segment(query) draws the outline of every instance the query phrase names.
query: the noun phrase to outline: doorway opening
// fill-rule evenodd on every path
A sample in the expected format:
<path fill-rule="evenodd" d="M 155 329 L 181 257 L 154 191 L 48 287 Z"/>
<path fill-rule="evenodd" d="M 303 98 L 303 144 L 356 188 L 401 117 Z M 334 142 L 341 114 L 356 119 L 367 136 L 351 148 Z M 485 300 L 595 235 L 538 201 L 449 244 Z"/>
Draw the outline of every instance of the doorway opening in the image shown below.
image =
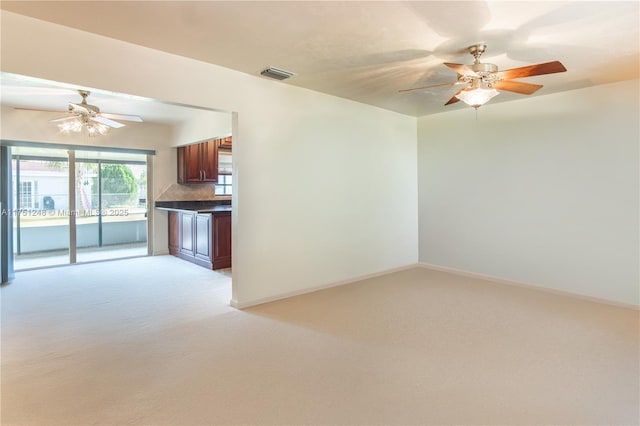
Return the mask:
<path fill-rule="evenodd" d="M 238 127 L 238 113 L 209 107 L 185 104 L 121 93 L 69 83 L 46 80 L 17 74 L 0 73 L 2 91 L 3 121 L 8 124 L 3 130 L 4 139 L 0 141 L 0 211 L 21 211 L 19 226 L 17 215 L 0 214 L 0 274 L 2 284 L 11 282 L 18 271 L 110 259 L 167 254 L 167 213 L 161 210 L 155 210 L 155 201 L 209 200 L 210 195 L 236 202 L 238 181 L 235 156 L 223 157 L 219 186 L 207 188 L 205 198 L 202 185 L 177 185 L 174 167 L 176 147 L 209 139 L 213 135 L 232 134 L 236 138 Z M 144 116 L 144 123 L 136 123 L 105 136 L 104 144 L 95 144 L 82 133 L 61 134 L 54 126 L 32 125 L 59 119 L 69 101 L 77 98 L 78 87 L 91 92 L 92 102 L 108 111 Z M 119 173 L 116 166 L 127 166 L 138 181 L 142 181 L 145 156 L 146 164 L 147 194 L 141 182 L 137 200 L 133 197 L 123 204 L 121 199 L 108 204 L 111 192 L 103 183 L 107 175 Z M 51 247 L 38 243 L 37 250 L 29 250 L 29 233 L 36 230 L 38 222 L 30 217 L 38 214 L 58 218 L 58 234 L 44 242 L 57 245 Z M 51 184 L 55 183 L 53 173 L 62 192 L 43 193 L 42 181 L 30 180 L 26 172 L 30 166 L 36 167 L 38 158 L 50 169 Z M 117 239 L 123 232 L 115 232 L 112 227 L 123 227 L 126 223 L 135 239 L 128 242 Z M 22 166 L 21 184 L 17 187 L 12 175 L 17 166 Z M 115 156 L 115 152 L 143 155 L 139 158 Z M 232 229 L 237 225 L 237 212 L 235 208 L 232 212 Z M 48 152 L 29 152 L 27 148 L 49 148 Z M 231 268 L 217 271 L 231 278 Z M 236 282 L 232 281 L 232 300 L 236 298 Z M 23 207 L 18 209 L 16 197 L 20 197 Z M 21 262 L 28 259 L 35 262 L 29 265 Z"/>

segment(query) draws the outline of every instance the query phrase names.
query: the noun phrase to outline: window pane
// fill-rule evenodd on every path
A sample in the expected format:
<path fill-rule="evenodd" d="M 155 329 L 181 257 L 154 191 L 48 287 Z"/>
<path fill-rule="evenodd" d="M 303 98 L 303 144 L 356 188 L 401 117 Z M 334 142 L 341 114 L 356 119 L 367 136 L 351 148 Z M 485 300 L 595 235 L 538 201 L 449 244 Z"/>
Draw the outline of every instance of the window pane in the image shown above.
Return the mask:
<path fill-rule="evenodd" d="M 215 195 L 232 195 L 232 175 L 218 175 L 218 182 L 215 187 Z"/>
<path fill-rule="evenodd" d="M 58 157 L 63 154 L 55 151 L 49 158 L 47 150 L 41 148 L 28 153 L 23 148 L 20 156 L 15 155 L 12 164 L 12 175 L 14 192 L 13 200 L 15 212 L 13 216 L 14 232 L 14 263 L 16 271 L 33 268 L 69 263 L 69 257 L 68 184 L 69 180 L 67 159 Z"/>

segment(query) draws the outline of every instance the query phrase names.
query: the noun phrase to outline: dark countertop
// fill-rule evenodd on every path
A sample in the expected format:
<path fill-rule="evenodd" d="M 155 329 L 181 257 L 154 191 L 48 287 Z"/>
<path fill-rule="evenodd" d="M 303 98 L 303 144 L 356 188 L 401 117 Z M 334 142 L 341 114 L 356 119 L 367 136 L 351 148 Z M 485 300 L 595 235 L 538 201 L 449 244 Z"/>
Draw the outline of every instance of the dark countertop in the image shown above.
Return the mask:
<path fill-rule="evenodd" d="M 186 211 L 200 213 L 207 213 L 228 212 L 232 211 L 231 200 L 216 200 L 214 201 L 155 201 L 155 207 L 156 209 L 172 211 Z"/>

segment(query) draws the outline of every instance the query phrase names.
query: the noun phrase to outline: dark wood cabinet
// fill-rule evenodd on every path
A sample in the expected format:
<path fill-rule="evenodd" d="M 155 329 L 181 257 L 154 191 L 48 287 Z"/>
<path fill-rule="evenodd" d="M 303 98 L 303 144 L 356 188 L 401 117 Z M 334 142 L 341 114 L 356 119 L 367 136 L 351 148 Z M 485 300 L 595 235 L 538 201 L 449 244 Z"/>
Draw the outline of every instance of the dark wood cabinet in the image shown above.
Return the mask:
<path fill-rule="evenodd" d="M 231 220 L 231 212 L 226 212 L 213 215 L 213 234 L 215 237 L 213 243 L 213 262 L 217 269 L 231 267 L 232 263 L 232 255 L 231 251 L 232 245 L 231 231 L 232 227 Z"/>
<path fill-rule="evenodd" d="M 201 150 L 199 144 L 194 145 L 190 145 L 178 148 L 178 183 L 200 183 L 202 176 L 202 171 L 200 163 L 200 154 Z"/>
<path fill-rule="evenodd" d="M 218 144 L 214 141 L 209 141 L 198 145 L 201 145 L 201 157 L 202 161 L 201 166 L 203 174 L 202 182 L 217 182 L 218 172 Z"/>
<path fill-rule="evenodd" d="M 200 213 L 183 211 L 169 211 L 169 252 L 173 255 L 211 269 L 218 269 L 231 267 L 231 212 Z"/>
<path fill-rule="evenodd" d="M 179 249 L 180 253 L 190 256 L 194 256 L 194 238 L 193 231 L 194 219 L 192 214 L 182 214 L 180 218 L 179 227 L 180 225 L 179 242 Z"/>
<path fill-rule="evenodd" d="M 211 140 L 206 142 L 178 147 L 177 149 L 178 183 L 213 183 L 217 182 L 218 168 L 218 140 Z"/>
<path fill-rule="evenodd" d="M 195 243 L 194 246 L 194 256 L 200 259 L 210 262 L 212 257 L 211 254 L 212 226 L 211 228 L 212 214 L 197 214 L 193 217 L 195 218 L 194 231 L 193 230 Z"/>
<path fill-rule="evenodd" d="M 232 138 L 231 136 L 229 137 L 218 139 L 219 148 L 232 149 Z"/>

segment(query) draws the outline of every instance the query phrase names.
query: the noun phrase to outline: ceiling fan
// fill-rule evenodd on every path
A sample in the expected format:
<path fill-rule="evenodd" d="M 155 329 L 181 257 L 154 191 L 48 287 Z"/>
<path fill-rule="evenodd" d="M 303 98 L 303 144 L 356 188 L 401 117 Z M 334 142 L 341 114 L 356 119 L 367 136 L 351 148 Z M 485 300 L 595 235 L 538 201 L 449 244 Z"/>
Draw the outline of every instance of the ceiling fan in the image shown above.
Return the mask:
<path fill-rule="evenodd" d="M 143 121 L 141 117 L 134 115 L 130 115 L 110 113 L 104 113 L 96 106 L 87 103 L 87 98 L 91 93 L 86 90 L 77 90 L 82 99 L 80 103 L 68 102 L 68 111 L 71 115 L 50 120 L 52 122 L 59 123 L 58 125 L 63 132 L 67 133 L 71 131 L 76 132 L 80 132 L 83 128 L 87 130 L 90 136 L 100 134 L 104 134 L 111 128 L 120 128 L 126 125 L 113 119 L 126 121 L 139 122 Z M 16 108 L 20 109 L 35 110 L 27 108 Z M 34 109 L 38 111 L 50 111 L 48 110 L 42 110 Z"/>
<path fill-rule="evenodd" d="M 513 79 L 556 73 L 567 71 L 562 62 L 556 61 L 499 71 L 497 65 L 489 63 L 480 63 L 480 57 L 488 47 L 484 44 L 479 44 L 468 47 L 469 52 L 474 58 L 473 64 L 469 65 L 449 63 L 443 64 L 457 72 L 457 81 L 441 84 L 399 90 L 399 92 L 405 92 L 443 86 L 464 85 L 444 106 L 452 104 L 461 100 L 471 106 L 477 109 L 499 93 L 496 89 L 529 95 L 544 87 L 541 85 L 515 81 Z"/>

